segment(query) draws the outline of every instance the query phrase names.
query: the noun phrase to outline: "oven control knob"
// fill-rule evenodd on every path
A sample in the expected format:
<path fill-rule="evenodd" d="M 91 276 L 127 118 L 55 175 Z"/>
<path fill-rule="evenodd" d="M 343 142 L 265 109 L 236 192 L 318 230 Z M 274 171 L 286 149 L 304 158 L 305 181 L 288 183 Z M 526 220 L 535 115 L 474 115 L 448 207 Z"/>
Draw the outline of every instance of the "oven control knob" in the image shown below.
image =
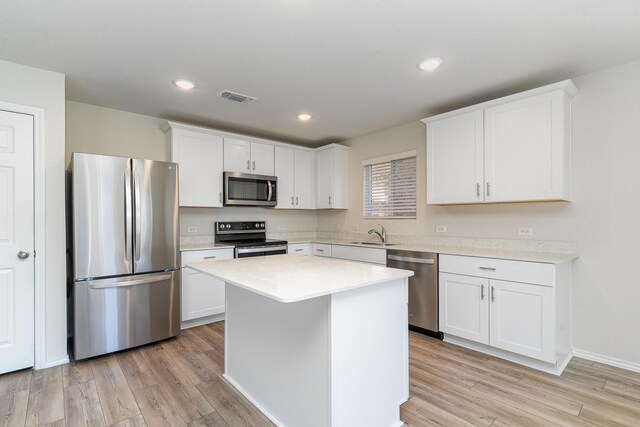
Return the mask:
<path fill-rule="evenodd" d="M 224 229 L 225 225 L 224 227 L 224 224 L 219 224 L 218 227 L 220 230 Z"/>
<path fill-rule="evenodd" d="M 265 228 L 265 224 L 263 223 L 261 223 L 260 226 L 261 228 Z"/>
<path fill-rule="evenodd" d="M 230 229 L 231 228 L 231 224 L 226 224 L 226 229 Z"/>
<path fill-rule="evenodd" d="M 255 228 L 260 228 L 260 224 L 258 223 L 256 223 L 255 226 Z"/>

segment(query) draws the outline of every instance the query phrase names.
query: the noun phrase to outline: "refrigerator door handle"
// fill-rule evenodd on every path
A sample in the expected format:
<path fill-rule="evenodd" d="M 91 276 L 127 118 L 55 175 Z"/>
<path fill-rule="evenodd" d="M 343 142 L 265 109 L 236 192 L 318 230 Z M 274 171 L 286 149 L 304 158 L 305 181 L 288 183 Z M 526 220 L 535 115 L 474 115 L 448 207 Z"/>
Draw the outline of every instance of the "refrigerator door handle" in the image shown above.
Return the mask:
<path fill-rule="evenodd" d="M 134 253 L 135 261 L 140 261 L 141 230 L 142 230 L 141 219 L 141 209 L 140 190 L 140 186 L 138 172 L 135 168 L 133 173 L 134 191 L 135 220 L 134 226 L 135 232 L 134 242 L 135 246 Z"/>
<path fill-rule="evenodd" d="M 132 224 L 131 197 L 131 172 L 130 168 L 125 170 L 124 185 L 124 217 L 125 225 L 124 229 L 125 233 L 125 257 L 127 261 L 131 261 L 132 241 L 131 242 L 132 234 L 131 226 Z"/>
<path fill-rule="evenodd" d="M 105 279 L 92 281 L 88 288 L 93 289 L 98 289 L 119 288 L 162 281 L 171 279 L 171 274 L 163 274 L 155 277 L 151 277 L 139 278 L 131 280 L 122 281 L 118 281 L 118 279 Z"/>

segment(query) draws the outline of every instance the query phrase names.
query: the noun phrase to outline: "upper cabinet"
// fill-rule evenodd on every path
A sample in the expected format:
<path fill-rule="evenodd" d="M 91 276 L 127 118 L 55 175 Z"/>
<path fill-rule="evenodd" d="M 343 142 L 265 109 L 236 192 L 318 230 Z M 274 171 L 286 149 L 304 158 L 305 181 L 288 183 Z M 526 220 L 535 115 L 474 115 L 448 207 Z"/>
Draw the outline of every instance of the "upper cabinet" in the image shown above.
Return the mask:
<path fill-rule="evenodd" d="M 314 152 L 307 149 L 300 149 L 277 146 L 275 149 L 275 174 L 278 179 L 278 198 L 276 208 L 285 209 L 310 209 L 314 208 L 315 200 L 315 171 Z"/>
<path fill-rule="evenodd" d="M 318 148 L 316 152 L 316 208 L 321 209 L 348 209 L 348 147 L 336 144 L 331 144 L 327 146 Z"/>
<path fill-rule="evenodd" d="M 225 171 L 247 173 L 263 175 L 274 175 L 274 146 L 271 144 L 224 137 L 224 167 Z"/>
<path fill-rule="evenodd" d="M 427 204 L 448 204 L 570 200 L 570 100 L 578 91 L 570 79 L 562 82 L 422 120 L 427 124 Z"/>
<path fill-rule="evenodd" d="M 179 205 L 187 207 L 222 207 L 223 185 L 222 181 L 223 165 L 223 138 L 199 128 L 186 126 L 171 122 L 166 133 L 170 160 L 179 164 Z"/>

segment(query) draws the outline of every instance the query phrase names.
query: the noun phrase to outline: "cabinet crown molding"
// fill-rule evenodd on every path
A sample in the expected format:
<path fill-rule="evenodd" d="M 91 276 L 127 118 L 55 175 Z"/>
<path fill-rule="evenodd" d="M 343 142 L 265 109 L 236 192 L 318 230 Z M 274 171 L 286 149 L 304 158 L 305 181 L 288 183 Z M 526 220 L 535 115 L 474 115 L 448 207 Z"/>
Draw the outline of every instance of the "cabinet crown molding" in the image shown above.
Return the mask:
<path fill-rule="evenodd" d="M 484 102 L 433 116 L 431 116 L 423 119 L 420 121 L 426 124 L 476 110 L 478 110 L 536 95 L 551 92 L 557 90 L 563 90 L 569 98 L 573 98 L 577 94 L 578 90 L 572 79 L 568 79 L 559 82 L 540 87 Z"/>

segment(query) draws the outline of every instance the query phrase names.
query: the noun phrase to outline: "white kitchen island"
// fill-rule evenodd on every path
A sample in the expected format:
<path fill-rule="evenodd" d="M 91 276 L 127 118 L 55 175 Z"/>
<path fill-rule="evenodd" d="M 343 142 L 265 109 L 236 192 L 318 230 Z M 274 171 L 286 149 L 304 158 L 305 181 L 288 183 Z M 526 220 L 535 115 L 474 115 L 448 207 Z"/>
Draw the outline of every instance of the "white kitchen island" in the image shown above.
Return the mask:
<path fill-rule="evenodd" d="M 191 263 L 187 266 L 226 282 L 225 361 L 225 378 L 278 426 L 384 427 L 400 426 L 400 405 L 408 399 L 408 357 L 407 280 L 414 272 L 373 265 L 323 258 L 292 255 L 277 255 L 261 257 Z"/>

